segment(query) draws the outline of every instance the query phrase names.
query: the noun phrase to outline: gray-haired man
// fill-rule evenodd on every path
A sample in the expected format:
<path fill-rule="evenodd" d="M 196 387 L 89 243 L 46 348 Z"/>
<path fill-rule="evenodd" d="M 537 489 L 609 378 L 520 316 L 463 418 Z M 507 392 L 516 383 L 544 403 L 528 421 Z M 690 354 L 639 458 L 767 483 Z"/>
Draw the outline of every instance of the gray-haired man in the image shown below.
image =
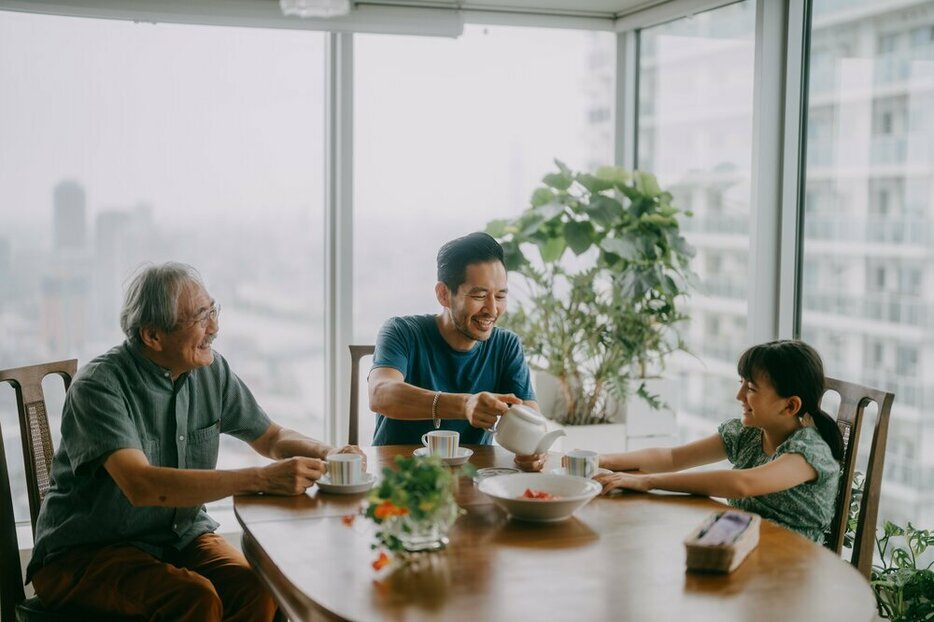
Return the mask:
<path fill-rule="evenodd" d="M 273 423 L 258 405 L 249 390 L 211 346 L 219 327 L 219 309 L 194 269 L 183 264 L 171 263 L 144 268 L 129 285 L 120 317 L 126 341 L 82 368 L 67 393 L 62 422 L 62 441 L 53 463 L 53 483 L 40 511 L 34 553 L 26 574 L 46 607 L 170 620 L 270 620 L 276 607 L 241 553 L 212 532 L 219 526 L 206 512 L 203 503 L 242 493 L 301 494 L 325 472 L 324 458 L 333 451 L 363 453 L 355 447 L 334 448 Z M 236 470 L 215 470 L 220 433 L 228 433 L 246 442 L 260 454 L 276 461 L 266 466 Z"/>

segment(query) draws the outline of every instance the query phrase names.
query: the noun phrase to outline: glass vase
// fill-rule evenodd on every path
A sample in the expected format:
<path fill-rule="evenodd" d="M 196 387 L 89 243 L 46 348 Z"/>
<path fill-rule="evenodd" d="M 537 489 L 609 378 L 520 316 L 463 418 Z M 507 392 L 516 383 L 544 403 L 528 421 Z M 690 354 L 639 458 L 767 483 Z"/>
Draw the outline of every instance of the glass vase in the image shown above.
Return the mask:
<path fill-rule="evenodd" d="M 402 544 L 406 551 L 412 552 L 433 551 L 442 549 L 448 542 L 448 533 L 459 513 L 459 509 L 456 503 L 452 501 L 445 504 L 430 514 L 419 517 L 408 514 L 392 519 L 385 526 L 389 533 L 397 538 Z"/>

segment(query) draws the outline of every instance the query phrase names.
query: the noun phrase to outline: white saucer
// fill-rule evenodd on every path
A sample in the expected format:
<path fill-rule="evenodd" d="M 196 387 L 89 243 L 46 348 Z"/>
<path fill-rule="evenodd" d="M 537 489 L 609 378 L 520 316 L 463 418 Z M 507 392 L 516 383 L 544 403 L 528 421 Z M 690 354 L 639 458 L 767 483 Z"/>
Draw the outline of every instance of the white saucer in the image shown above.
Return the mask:
<path fill-rule="evenodd" d="M 363 475 L 363 482 L 356 484 L 334 484 L 330 483 L 328 474 L 323 475 L 317 482 L 319 489 L 323 492 L 335 494 L 355 494 L 368 491 L 375 484 L 375 478 L 372 473 L 365 472 Z"/>
<path fill-rule="evenodd" d="M 449 466 L 457 466 L 466 463 L 473 454 L 471 449 L 464 447 L 459 447 L 458 450 L 457 455 L 452 457 L 442 457 L 441 459 L 443 463 Z M 421 457 L 429 455 L 427 447 L 421 447 L 414 450 L 413 455 Z"/>
<path fill-rule="evenodd" d="M 603 475 L 610 474 L 613 472 L 607 468 L 598 467 L 594 475 Z M 568 475 L 566 468 L 562 467 L 551 470 L 551 474 L 562 475 Z"/>

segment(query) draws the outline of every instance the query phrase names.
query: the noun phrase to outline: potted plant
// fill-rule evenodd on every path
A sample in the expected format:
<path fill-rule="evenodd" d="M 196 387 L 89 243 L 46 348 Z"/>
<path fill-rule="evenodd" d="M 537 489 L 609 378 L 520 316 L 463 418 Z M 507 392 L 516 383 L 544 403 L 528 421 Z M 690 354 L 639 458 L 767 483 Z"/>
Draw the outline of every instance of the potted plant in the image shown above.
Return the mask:
<path fill-rule="evenodd" d="M 504 245 L 506 269 L 521 278 L 510 283 L 519 287 L 521 303 L 503 318 L 503 325 L 521 335 L 532 369 L 546 371 L 557 380 L 563 409 L 551 415 L 559 423 L 572 425 L 612 422 L 615 406 L 635 391 L 654 410 L 664 405 L 659 397 L 648 390 L 643 380 L 662 369 L 667 355 L 684 347 L 677 328 L 687 318 L 680 307 L 694 279 L 689 263 L 695 252 L 680 233 L 678 218 L 686 214 L 672 204 L 672 195 L 662 190 L 651 173 L 604 166 L 592 174 L 573 171 L 556 159 L 557 170 L 543 177 L 544 185 L 533 192 L 530 207 L 515 219 L 490 221 L 485 230 Z"/>
<path fill-rule="evenodd" d="M 921 559 L 926 550 L 934 546 L 934 533 L 928 530 L 915 528 L 910 522 L 905 528 L 886 521 L 882 530 L 876 532 L 876 543 L 880 565 L 874 565 L 871 574 L 871 584 L 876 596 L 878 611 L 881 616 L 896 622 L 906 622 L 934 619 L 934 561 L 924 564 Z"/>

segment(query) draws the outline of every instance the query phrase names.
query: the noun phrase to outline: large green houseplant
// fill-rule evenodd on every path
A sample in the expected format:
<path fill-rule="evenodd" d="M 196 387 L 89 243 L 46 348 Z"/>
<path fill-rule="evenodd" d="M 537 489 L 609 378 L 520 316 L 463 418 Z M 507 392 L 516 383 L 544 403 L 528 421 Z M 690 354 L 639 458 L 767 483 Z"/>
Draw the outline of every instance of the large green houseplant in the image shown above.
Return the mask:
<path fill-rule="evenodd" d="M 503 319 L 503 325 L 520 334 L 532 367 L 552 374 L 559 383 L 567 411 L 552 415 L 557 421 L 568 425 L 610 422 L 614 400 L 623 401 L 633 389 L 657 409 L 662 403 L 643 384 L 630 382 L 662 367 L 667 354 L 684 347 L 676 328 L 685 318 L 681 305 L 693 279 L 689 264 L 694 252 L 680 233 L 678 218 L 684 213 L 672 204 L 672 195 L 660 189 L 654 176 L 645 172 L 632 172 L 616 167 L 603 167 L 592 174 L 573 171 L 557 160 L 557 171 L 543 177 L 544 185 L 533 192 L 530 207 L 515 219 L 490 221 L 486 230 L 503 244 L 507 269 L 520 279 L 511 278 L 511 285 L 520 290 L 519 301 Z"/>

